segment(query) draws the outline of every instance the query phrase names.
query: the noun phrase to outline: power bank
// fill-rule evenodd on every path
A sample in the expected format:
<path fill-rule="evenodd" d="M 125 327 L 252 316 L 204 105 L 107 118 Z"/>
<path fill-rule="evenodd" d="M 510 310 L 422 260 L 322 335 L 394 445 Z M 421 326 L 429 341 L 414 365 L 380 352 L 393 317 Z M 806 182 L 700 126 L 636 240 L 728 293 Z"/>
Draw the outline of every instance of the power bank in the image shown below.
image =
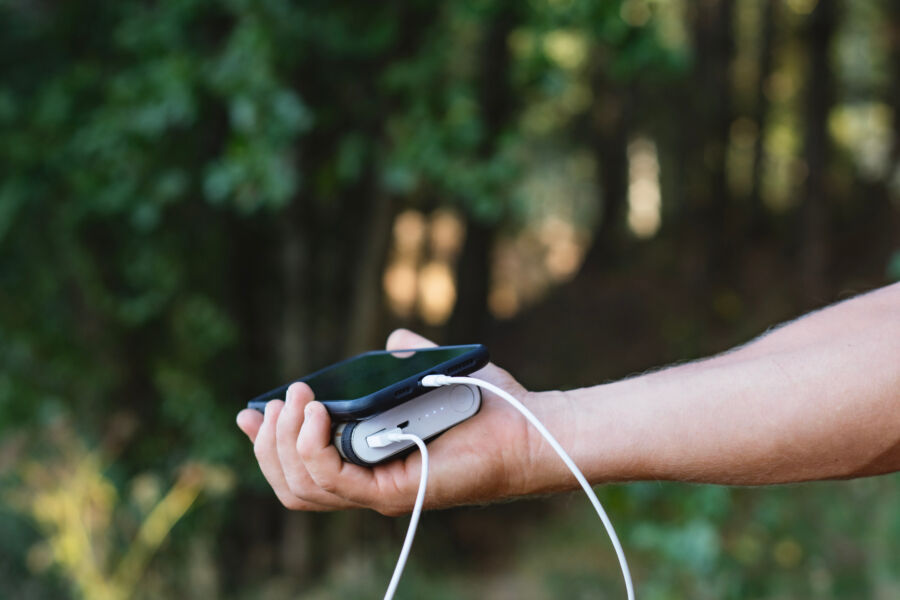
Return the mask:
<path fill-rule="evenodd" d="M 481 404 L 481 391 L 476 386 L 458 384 L 441 387 L 364 420 L 345 422 L 336 425 L 333 432 L 333 441 L 342 457 L 349 462 L 364 466 L 371 466 L 392 458 L 414 446 L 413 441 L 398 441 L 381 448 L 370 448 L 366 438 L 381 431 L 398 427 L 405 433 L 412 433 L 426 441 L 477 413 Z"/>

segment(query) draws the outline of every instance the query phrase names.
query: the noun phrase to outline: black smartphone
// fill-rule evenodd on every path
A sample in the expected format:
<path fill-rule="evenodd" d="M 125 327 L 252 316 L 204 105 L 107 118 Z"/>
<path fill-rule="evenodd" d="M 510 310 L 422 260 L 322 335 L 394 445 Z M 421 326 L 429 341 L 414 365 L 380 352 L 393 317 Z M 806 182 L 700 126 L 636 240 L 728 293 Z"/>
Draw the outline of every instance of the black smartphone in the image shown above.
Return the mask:
<path fill-rule="evenodd" d="M 429 374 L 462 375 L 471 373 L 486 365 L 489 360 L 488 350 L 482 344 L 367 352 L 329 366 L 297 380 L 305 382 L 311 387 L 317 400 L 324 404 L 333 418 L 340 421 L 362 419 L 384 411 L 431 390 L 420 385 L 420 379 Z M 291 382 L 256 397 L 248 403 L 248 408 L 264 411 L 265 404 L 272 399 L 283 399 Z"/>

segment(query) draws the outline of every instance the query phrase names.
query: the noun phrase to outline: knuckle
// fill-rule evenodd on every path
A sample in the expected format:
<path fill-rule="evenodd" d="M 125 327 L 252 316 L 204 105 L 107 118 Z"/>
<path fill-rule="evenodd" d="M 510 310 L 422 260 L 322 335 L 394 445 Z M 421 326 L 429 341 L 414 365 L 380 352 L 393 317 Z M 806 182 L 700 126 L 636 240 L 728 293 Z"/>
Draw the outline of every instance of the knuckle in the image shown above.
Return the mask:
<path fill-rule="evenodd" d="M 398 517 L 402 516 L 408 512 L 403 505 L 392 503 L 384 503 L 375 507 L 375 510 L 384 516 L 391 517 Z"/>
<path fill-rule="evenodd" d="M 276 440 L 284 437 L 286 432 L 290 426 L 290 422 L 288 418 L 280 418 L 281 416 L 280 414 L 278 420 L 274 424 L 273 431 L 273 435 Z"/>
<path fill-rule="evenodd" d="M 313 469 L 309 467 L 308 473 L 314 485 L 321 490 L 332 494 L 337 491 L 337 483 L 334 477 Z"/>
<path fill-rule="evenodd" d="M 309 486 L 305 485 L 302 483 L 295 480 L 293 481 L 288 481 L 288 488 L 291 494 L 295 496 L 300 499 L 310 496 L 310 491 Z"/>
<path fill-rule="evenodd" d="M 257 443 L 254 444 L 253 449 L 254 454 L 258 461 L 264 461 L 268 454 L 265 449 L 264 444 L 260 443 L 260 437 L 257 438 Z"/>
<path fill-rule="evenodd" d="M 327 508 L 321 506 L 314 502 L 303 497 L 292 496 L 285 492 L 275 493 L 279 501 L 286 509 L 297 511 L 317 511 L 326 510 Z"/>
<path fill-rule="evenodd" d="M 302 497 L 305 495 L 303 490 L 301 486 L 294 482 L 288 480 L 288 489 L 291 494 L 297 497 Z"/>
<path fill-rule="evenodd" d="M 337 485 L 334 479 L 330 477 L 326 477 L 324 478 L 320 478 L 317 481 L 317 485 L 323 490 L 330 493 L 337 493 Z"/>
<path fill-rule="evenodd" d="M 296 444 L 296 449 L 298 454 L 303 461 L 308 463 L 313 459 L 315 454 L 314 450 L 304 438 L 302 435 L 298 440 Z"/>
<path fill-rule="evenodd" d="M 297 498 L 290 498 L 288 499 L 282 499 L 281 502 L 284 507 L 290 510 L 307 510 L 307 503 Z"/>
<path fill-rule="evenodd" d="M 293 510 L 323 510 L 318 504 L 321 498 L 320 490 L 311 480 L 299 481 L 295 479 L 287 479 L 288 492 L 293 496 L 288 501 L 293 505 L 287 507 Z"/>

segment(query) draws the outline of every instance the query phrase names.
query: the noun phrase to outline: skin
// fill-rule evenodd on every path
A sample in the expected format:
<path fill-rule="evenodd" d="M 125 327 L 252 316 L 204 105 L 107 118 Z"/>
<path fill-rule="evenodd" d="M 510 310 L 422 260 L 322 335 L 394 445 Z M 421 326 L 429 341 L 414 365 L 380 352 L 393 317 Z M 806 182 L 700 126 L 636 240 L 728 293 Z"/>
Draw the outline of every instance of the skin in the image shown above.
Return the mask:
<path fill-rule="evenodd" d="M 900 470 L 900 283 L 825 308 L 785 325 L 745 345 L 715 357 L 603 385 L 567 391 L 529 392 L 505 371 L 492 364 L 474 374 L 509 391 L 533 411 L 562 444 L 592 483 L 639 480 L 673 480 L 724 484 L 755 485 L 876 475 Z M 250 409 L 238 413 L 237 424 L 251 439 L 261 470 L 282 503 L 289 509 L 317 511 L 368 507 L 388 516 L 410 512 L 416 494 L 421 464 L 418 453 L 370 469 L 344 462 L 331 442 L 329 414 L 304 383 L 291 385 L 284 401 L 270 401 L 264 416 Z M 485 391 L 481 412 L 429 443 L 432 464 L 425 505 L 432 509 L 577 488 L 576 482 L 546 442 L 503 400 Z M 407 330 L 397 330 L 387 339 L 387 350 L 428 346 L 433 343 Z"/>

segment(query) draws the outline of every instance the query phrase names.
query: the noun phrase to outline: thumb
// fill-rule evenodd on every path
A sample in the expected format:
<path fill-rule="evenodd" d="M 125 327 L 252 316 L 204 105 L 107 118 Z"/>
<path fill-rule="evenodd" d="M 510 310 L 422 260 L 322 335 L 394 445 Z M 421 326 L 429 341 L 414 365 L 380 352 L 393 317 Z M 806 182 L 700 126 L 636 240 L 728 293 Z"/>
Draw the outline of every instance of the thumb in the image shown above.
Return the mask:
<path fill-rule="evenodd" d="M 434 342 L 407 329 L 400 328 L 393 331 L 388 337 L 386 343 L 386 350 L 398 350 L 418 348 L 433 347 L 438 346 Z"/>

